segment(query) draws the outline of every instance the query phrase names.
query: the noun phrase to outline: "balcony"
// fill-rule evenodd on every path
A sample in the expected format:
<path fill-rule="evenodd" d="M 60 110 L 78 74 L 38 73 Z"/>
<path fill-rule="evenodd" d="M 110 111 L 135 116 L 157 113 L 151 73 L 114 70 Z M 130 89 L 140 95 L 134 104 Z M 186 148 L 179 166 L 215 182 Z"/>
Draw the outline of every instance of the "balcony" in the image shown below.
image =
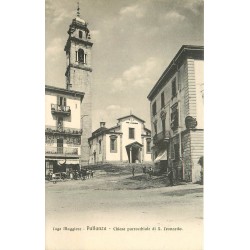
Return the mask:
<path fill-rule="evenodd" d="M 55 115 L 62 115 L 69 116 L 71 115 L 71 111 L 70 106 L 67 106 L 55 104 L 51 104 L 51 113 Z"/>
<path fill-rule="evenodd" d="M 166 140 L 168 140 L 170 137 L 170 131 L 163 131 L 159 133 L 155 135 L 154 135 L 153 139 L 153 143 L 155 144 L 163 142 Z"/>
<path fill-rule="evenodd" d="M 45 147 L 45 154 L 48 155 L 63 156 L 61 155 L 66 156 L 78 156 L 78 148 L 74 147 Z"/>
<path fill-rule="evenodd" d="M 45 131 L 45 133 L 50 134 L 59 134 L 57 133 L 61 134 L 64 133 L 62 134 L 73 135 L 81 135 L 82 133 L 82 129 L 70 128 L 63 128 L 59 126 L 46 126 Z"/>

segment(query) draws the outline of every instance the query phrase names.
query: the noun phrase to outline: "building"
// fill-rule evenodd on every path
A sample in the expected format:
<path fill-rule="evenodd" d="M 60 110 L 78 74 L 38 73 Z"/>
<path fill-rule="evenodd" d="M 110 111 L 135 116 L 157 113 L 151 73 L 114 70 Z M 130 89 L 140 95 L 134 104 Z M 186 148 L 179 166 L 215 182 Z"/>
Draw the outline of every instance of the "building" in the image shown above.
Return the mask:
<path fill-rule="evenodd" d="M 105 122 L 100 122 L 100 128 L 93 132 L 91 137 L 89 139 L 90 155 L 89 162 L 90 164 L 115 163 L 123 163 L 121 162 L 136 163 L 151 162 L 151 131 L 145 127 L 145 121 L 131 114 L 131 115 L 126 116 L 118 119 L 118 122 L 116 126 L 109 128 L 105 128 Z"/>
<path fill-rule="evenodd" d="M 82 102 L 85 94 L 82 92 L 59 88 L 45 85 L 45 90 L 45 176 L 51 171 L 55 173 L 65 171 L 69 168 L 78 168 L 79 166 L 81 155 L 81 138 L 82 132 L 81 119 L 81 114 Z"/>
<path fill-rule="evenodd" d="M 80 17 L 80 10 L 78 5 L 77 16 L 73 20 L 69 27 L 68 34 L 68 38 L 64 50 L 66 54 L 66 62 L 67 62 L 65 75 L 66 79 L 66 89 L 71 90 L 79 91 L 85 93 L 84 98 L 81 104 L 81 117 L 80 117 L 82 125 L 81 146 L 81 165 L 83 166 L 88 164 L 89 152 L 88 139 L 91 135 L 92 129 L 92 109 L 91 105 L 92 101 L 92 82 L 91 77 L 92 73 L 91 60 L 91 52 L 93 44 L 91 41 L 90 32 L 88 28 L 88 24 Z"/>
<path fill-rule="evenodd" d="M 203 153 L 203 134 L 204 130 L 203 119 L 203 109 L 204 77 L 203 71 L 204 63 L 204 46 L 188 46 L 184 45 L 180 49 L 169 65 L 163 73 L 150 92 L 148 98 L 150 102 L 151 114 L 151 122 L 153 143 L 152 152 L 152 157 L 155 163 L 166 167 L 168 155 L 172 159 L 175 171 L 175 177 L 178 179 L 193 182 L 200 181 L 200 166 L 198 162 Z"/>

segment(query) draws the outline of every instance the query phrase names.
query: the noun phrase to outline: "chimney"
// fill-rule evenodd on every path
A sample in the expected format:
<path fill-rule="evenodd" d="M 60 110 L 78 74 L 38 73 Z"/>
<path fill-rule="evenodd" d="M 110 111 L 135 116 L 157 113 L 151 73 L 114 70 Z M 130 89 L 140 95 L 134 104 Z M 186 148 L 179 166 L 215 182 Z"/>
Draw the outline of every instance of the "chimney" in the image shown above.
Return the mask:
<path fill-rule="evenodd" d="M 105 122 L 100 122 L 100 127 L 105 127 Z"/>

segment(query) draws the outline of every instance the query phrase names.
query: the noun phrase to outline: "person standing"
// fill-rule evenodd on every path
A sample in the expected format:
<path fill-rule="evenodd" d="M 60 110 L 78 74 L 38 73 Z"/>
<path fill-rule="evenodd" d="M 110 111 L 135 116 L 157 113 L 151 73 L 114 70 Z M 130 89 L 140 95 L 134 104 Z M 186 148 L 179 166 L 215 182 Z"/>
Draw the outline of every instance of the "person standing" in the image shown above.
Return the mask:
<path fill-rule="evenodd" d="M 132 175 L 134 178 L 135 171 L 135 167 L 133 165 L 132 170 Z"/>
<path fill-rule="evenodd" d="M 170 183 L 171 187 L 172 186 L 174 185 L 173 180 L 173 163 L 171 158 L 169 156 L 168 161 L 168 171 L 169 171 L 167 175 L 169 179 Z"/>

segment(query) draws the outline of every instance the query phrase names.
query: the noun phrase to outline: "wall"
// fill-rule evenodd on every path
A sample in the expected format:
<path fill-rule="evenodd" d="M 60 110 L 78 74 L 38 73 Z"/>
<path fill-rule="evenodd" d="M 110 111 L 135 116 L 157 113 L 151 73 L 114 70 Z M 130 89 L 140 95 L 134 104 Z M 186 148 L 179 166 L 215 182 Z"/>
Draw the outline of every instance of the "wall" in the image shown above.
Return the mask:
<path fill-rule="evenodd" d="M 170 129 L 171 120 L 171 106 L 178 102 L 178 108 L 180 113 L 180 117 L 179 124 L 181 131 L 185 130 L 185 118 L 187 113 L 185 107 L 185 90 L 187 87 L 187 65 L 185 61 L 178 70 L 172 77 L 172 78 L 167 81 L 164 86 L 155 97 L 150 104 L 151 106 L 151 126 L 152 136 L 156 135 L 155 134 L 154 127 L 154 122 L 157 121 L 157 133 L 162 132 L 161 112 L 164 111 L 166 115 L 165 127 L 166 131 L 170 131 L 172 136 L 173 136 L 180 132 L 178 130 L 174 132 Z M 177 97 L 172 98 L 172 82 L 176 78 Z M 152 114 L 152 105 L 156 100 L 157 113 L 154 117 Z M 165 106 L 161 109 L 161 93 L 164 93 L 165 99 Z"/>
<path fill-rule="evenodd" d="M 145 146 L 143 148 L 144 162 L 152 162 L 151 155 L 151 153 L 147 153 L 147 143 L 146 139 L 148 138 L 143 137 L 142 140 L 142 144 Z"/>
<path fill-rule="evenodd" d="M 106 139 L 106 135 L 101 135 L 91 140 L 91 149 L 89 151 L 89 163 L 92 164 L 97 163 L 101 163 L 105 162 L 105 153 Z M 99 140 L 101 140 L 101 153 L 99 150 Z M 94 150 L 96 153 L 96 159 L 94 162 Z"/>
<path fill-rule="evenodd" d="M 69 117 L 65 117 L 64 120 L 64 127 L 71 128 L 81 128 L 81 123 L 80 125 L 81 119 L 80 120 L 81 108 L 81 104 L 80 100 L 72 99 L 67 99 L 67 106 L 70 106 L 71 112 L 71 116 Z"/>
<path fill-rule="evenodd" d="M 59 94 L 58 95 L 54 94 L 46 93 L 45 98 L 45 125 L 48 126 L 57 126 L 57 119 L 58 115 L 52 115 L 51 110 L 51 104 L 57 104 L 57 96 L 67 97 L 66 98 L 66 105 L 70 107 L 71 111 L 71 115 L 69 117 L 65 116 L 63 116 L 63 127 L 66 128 L 72 128 L 79 129 L 81 128 L 80 119 L 80 112 L 81 112 L 80 108 L 81 103 L 79 98 L 75 98 L 67 95 Z"/>
<path fill-rule="evenodd" d="M 204 61 L 199 60 L 195 60 L 194 63 L 195 73 L 196 91 L 196 110 L 197 128 L 199 129 L 203 129 L 204 127 L 204 97 L 203 99 L 204 91 Z"/>
<path fill-rule="evenodd" d="M 57 96 L 49 94 L 46 93 L 45 96 L 45 125 L 48 126 L 55 126 L 57 125 L 57 121 L 55 117 L 54 118 L 52 114 L 51 113 L 51 104 L 57 104 Z"/>
<path fill-rule="evenodd" d="M 198 163 L 199 160 L 202 155 L 203 157 L 204 151 L 203 153 L 204 147 L 203 137 L 204 135 L 203 130 L 193 130 L 195 131 L 190 131 L 191 141 L 191 155 L 193 164 L 192 173 L 192 182 L 195 182 L 200 181 L 200 175 L 201 167 Z"/>

